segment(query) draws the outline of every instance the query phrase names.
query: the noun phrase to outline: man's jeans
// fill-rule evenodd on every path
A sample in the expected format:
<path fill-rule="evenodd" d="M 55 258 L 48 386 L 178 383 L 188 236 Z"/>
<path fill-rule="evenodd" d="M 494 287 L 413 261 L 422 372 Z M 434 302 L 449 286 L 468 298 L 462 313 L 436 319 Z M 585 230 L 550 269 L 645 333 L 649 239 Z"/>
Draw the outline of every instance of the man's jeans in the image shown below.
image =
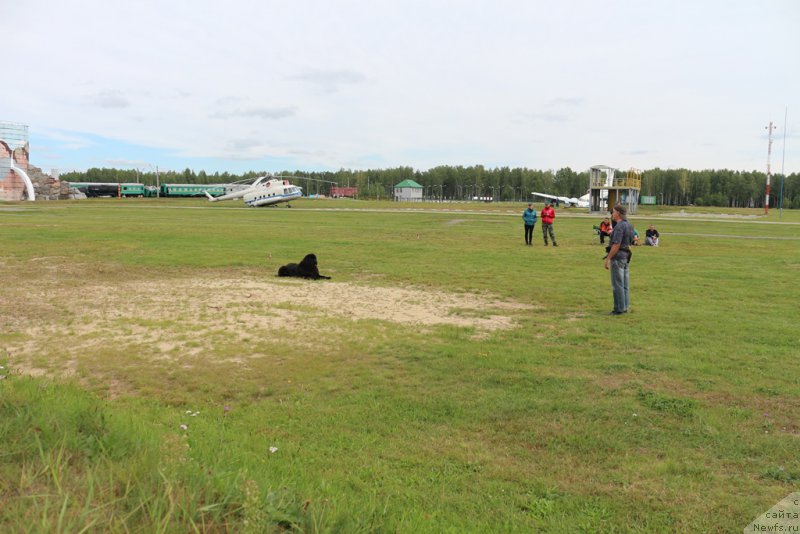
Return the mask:
<path fill-rule="evenodd" d="M 619 312 L 624 312 L 628 311 L 629 303 L 629 265 L 626 259 L 615 259 L 610 262 L 610 268 L 611 282 L 614 301 L 614 311 Z"/>

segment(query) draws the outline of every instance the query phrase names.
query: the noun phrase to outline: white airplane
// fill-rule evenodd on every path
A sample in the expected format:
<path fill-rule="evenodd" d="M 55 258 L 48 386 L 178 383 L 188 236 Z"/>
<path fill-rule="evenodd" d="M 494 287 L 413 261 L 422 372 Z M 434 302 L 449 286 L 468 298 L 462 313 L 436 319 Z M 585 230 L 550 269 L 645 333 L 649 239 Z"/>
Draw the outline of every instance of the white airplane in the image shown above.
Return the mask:
<path fill-rule="evenodd" d="M 545 194 L 536 192 L 532 192 L 533 195 L 554 201 L 557 205 L 562 203 L 567 207 L 589 208 L 590 204 L 590 197 L 588 193 L 578 198 L 572 197 L 564 197 Z"/>
<path fill-rule="evenodd" d="M 258 207 L 262 206 L 275 205 L 279 203 L 286 202 L 288 207 L 292 207 L 288 204 L 291 200 L 302 197 L 302 188 L 291 184 L 288 180 L 267 176 L 263 176 L 258 178 L 249 186 L 237 191 L 216 197 L 211 195 L 205 190 L 206 197 L 212 202 L 242 198 L 247 205 L 251 207 Z"/>

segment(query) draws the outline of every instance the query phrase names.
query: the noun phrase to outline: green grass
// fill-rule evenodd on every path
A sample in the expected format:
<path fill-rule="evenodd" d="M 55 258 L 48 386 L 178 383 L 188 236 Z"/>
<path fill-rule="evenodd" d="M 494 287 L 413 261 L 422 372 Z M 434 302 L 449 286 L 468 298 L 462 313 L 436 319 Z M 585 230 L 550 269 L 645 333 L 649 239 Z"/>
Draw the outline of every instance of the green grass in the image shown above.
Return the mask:
<path fill-rule="evenodd" d="M 641 233 L 651 221 L 662 232 L 662 247 L 636 249 L 632 265 L 632 314 L 609 318 L 611 294 L 601 246 L 591 240 L 595 218 L 560 209 L 555 228 L 560 247 L 522 246 L 521 204 L 406 204 L 347 201 L 298 201 L 292 209 L 247 209 L 232 203 L 210 206 L 202 201 L 161 199 L 0 205 L 0 350 L 0 413 L 0 528 L 4 531 L 59 532 L 264 532 L 293 530 L 307 532 L 735 532 L 799 487 L 800 373 L 796 319 L 800 265 L 800 212 L 749 219 L 718 218 L 719 214 L 762 215 L 758 210 L 683 209 L 699 217 L 679 216 L 680 209 L 645 208 L 632 220 Z M 346 319 L 306 305 L 246 303 L 233 308 L 247 342 L 224 329 L 198 333 L 183 327 L 189 317 L 213 318 L 218 310 L 194 306 L 203 290 L 190 291 L 180 313 L 127 320 L 126 310 L 97 308 L 121 336 L 88 327 L 83 311 L 97 288 L 118 288 L 132 307 L 153 295 L 136 294 L 135 287 L 213 277 L 272 281 L 278 265 L 317 253 L 322 273 L 358 286 L 415 288 L 423 299 L 427 291 L 493 295 L 532 305 L 531 309 L 509 312 L 519 325 L 478 336 L 472 327 L 401 324 L 379 319 Z M 246 333 L 253 320 L 296 310 L 315 315 L 315 333 L 290 332 L 280 341 Z M 134 340 L 139 332 L 170 332 L 170 347 Z M 53 341 L 37 324 L 73 334 Z M 23 368 L 47 369 L 46 377 L 24 376 Z M 241 355 L 252 356 L 245 367 L 229 363 Z M 307 283 L 311 292 L 327 282 Z"/>

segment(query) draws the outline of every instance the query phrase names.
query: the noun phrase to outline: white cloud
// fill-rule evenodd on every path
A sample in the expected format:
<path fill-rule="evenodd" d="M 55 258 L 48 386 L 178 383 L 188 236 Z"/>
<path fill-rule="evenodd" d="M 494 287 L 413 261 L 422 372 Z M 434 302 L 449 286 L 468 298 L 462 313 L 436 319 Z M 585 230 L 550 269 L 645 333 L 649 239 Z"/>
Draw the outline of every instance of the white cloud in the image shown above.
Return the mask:
<path fill-rule="evenodd" d="M 252 108 L 240 109 L 238 108 L 228 112 L 217 112 L 211 115 L 212 118 L 216 118 L 225 119 L 238 117 L 249 118 L 255 118 L 272 120 L 290 117 L 296 114 L 296 109 L 292 107 L 285 107 L 281 108 Z"/>
<path fill-rule="evenodd" d="M 345 70 L 312 70 L 306 72 L 288 77 L 289 80 L 297 80 L 317 85 L 326 93 L 332 93 L 337 92 L 342 85 L 355 84 L 362 83 L 367 80 L 365 76 L 357 72 Z"/>
<path fill-rule="evenodd" d="M 101 108 L 127 108 L 130 104 L 129 100 L 123 95 L 121 91 L 111 90 L 105 90 L 98 93 L 86 96 L 86 99 L 89 105 Z"/>

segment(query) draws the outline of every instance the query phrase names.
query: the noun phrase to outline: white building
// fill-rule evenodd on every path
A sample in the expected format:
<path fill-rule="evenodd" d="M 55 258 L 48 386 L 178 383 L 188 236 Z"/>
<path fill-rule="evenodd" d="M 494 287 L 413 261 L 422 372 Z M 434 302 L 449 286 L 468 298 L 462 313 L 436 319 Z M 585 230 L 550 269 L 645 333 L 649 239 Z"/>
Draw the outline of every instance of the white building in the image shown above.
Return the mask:
<path fill-rule="evenodd" d="M 394 197 L 395 201 L 423 201 L 423 186 L 410 179 L 408 179 L 399 183 L 394 186 Z"/>

